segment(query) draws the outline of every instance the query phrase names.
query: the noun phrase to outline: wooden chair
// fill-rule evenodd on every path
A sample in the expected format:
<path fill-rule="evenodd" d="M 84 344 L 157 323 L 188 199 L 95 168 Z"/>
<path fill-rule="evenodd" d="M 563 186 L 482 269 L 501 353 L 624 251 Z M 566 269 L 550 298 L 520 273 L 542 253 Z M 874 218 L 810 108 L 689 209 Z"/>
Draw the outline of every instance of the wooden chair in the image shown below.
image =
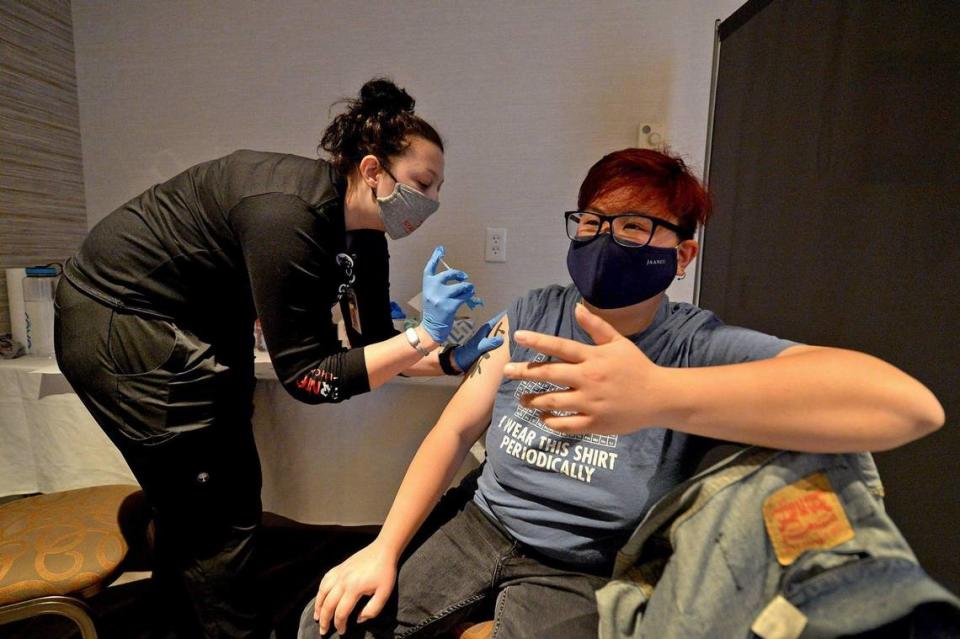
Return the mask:
<path fill-rule="evenodd" d="M 477 623 L 466 624 L 457 628 L 455 635 L 456 639 L 489 639 L 492 635 L 495 621 L 489 620 Z"/>
<path fill-rule="evenodd" d="M 124 532 L 132 521 L 144 521 L 145 501 L 138 485 L 109 485 L 27 497 L 0 505 L 0 625 L 44 614 L 61 615 L 74 621 L 79 628 L 82 639 L 95 639 L 97 635 L 90 609 L 85 600 L 108 586 L 120 573 L 129 548 Z"/>

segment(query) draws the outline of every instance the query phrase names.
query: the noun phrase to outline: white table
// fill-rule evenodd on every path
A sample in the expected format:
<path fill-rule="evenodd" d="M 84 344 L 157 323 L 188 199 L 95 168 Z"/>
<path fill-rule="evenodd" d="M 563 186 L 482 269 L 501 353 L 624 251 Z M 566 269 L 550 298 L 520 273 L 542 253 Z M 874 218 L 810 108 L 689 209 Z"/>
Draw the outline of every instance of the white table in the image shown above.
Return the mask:
<path fill-rule="evenodd" d="M 263 509 L 306 523 L 353 525 L 381 524 L 411 457 L 457 387 L 457 378 L 398 378 L 375 390 L 338 404 L 308 405 L 296 401 L 282 389 L 265 354 L 258 356 L 256 367 L 257 383 L 253 424 L 263 468 Z M 126 463 L 72 391 L 53 359 L 25 357 L 13 360 L 0 360 L 0 496 L 62 490 L 112 483 L 136 483 Z M 469 456 L 460 475 L 477 466 L 477 459 Z"/>
<path fill-rule="evenodd" d="M 52 358 L 24 357 L 18 359 L 0 361 L 0 496 L 41 492 L 45 493 L 103 484 L 136 483 L 121 455 L 99 428 L 66 382 Z"/>

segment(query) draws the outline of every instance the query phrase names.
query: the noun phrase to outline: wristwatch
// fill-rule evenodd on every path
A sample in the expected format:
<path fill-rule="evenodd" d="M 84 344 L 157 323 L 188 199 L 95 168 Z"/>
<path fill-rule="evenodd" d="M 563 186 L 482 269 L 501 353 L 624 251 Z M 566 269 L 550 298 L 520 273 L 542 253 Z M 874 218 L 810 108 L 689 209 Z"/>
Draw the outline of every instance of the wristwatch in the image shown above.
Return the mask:
<path fill-rule="evenodd" d="M 424 357 L 428 356 L 430 352 L 422 346 L 419 336 L 414 327 L 410 327 L 403 331 L 408 342 L 420 355 Z"/>
<path fill-rule="evenodd" d="M 462 374 L 455 369 L 454 369 L 451 363 L 451 357 L 453 352 L 457 347 L 457 345 L 448 345 L 443 348 L 439 354 L 439 364 L 442 371 L 447 375 L 456 376 Z"/>

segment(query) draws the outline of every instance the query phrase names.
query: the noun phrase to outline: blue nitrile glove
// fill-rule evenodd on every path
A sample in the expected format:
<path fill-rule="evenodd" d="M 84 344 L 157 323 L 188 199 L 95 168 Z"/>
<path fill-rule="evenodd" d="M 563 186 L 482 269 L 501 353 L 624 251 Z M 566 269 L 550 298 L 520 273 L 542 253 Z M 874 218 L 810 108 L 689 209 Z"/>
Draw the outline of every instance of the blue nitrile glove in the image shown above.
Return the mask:
<path fill-rule="evenodd" d="M 453 350 L 452 356 L 458 368 L 462 371 L 467 371 L 474 362 L 484 354 L 502 345 L 504 340 L 502 335 L 488 337 L 489 333 L 505 314 L 505 310 L 480 326 L 476 332 L 464 343 Z"/>
<path fill-rule="evenodd" d="M 457 309 L 474 294 L 474 284 L 462 283 L 469 277 L 464 271 L 449 269 L 437 274 L 436 269 L 445 252 L 443 247 L 439 246 L 435 249 L 424 270 L 422 285 L 422 316 L 421 325 L 437 343 L 443 343 L 451 331 Z M 458 284 L 448 284 L 448 282 L 462 282 Z"/>
<path fill-rule="evenodd" d="M 475 309 L 480 306 L 483 306 L 484 304 L 483 300 L 479 297 L 473 296 L 465 302 L 471 310 Z"/>

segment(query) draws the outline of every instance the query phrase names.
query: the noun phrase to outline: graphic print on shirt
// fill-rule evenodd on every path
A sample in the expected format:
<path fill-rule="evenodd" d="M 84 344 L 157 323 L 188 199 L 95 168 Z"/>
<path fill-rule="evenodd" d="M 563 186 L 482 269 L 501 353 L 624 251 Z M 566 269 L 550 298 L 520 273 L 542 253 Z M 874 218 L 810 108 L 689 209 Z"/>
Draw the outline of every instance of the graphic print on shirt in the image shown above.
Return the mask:
<path fill-rule="evenodd" d="M 515 417 L 556 437 L 564 437 L 570 439 L 579 439 L 591 444 L 616 448 L 618 439 L 616 435 L 585 434 L 581 435 L 571 434 L 564 435 L 547 427 L 540 418 L 542 411 L 523 407 L 518 401 L 515 413 Z M 526 394 L 539 394 L 547 392 L 568 390 L 569 387 L 561 386 L 548 382 L 543 382 L 524 380 L 518 386 L 514 394 L 517 399 Z M 548 357 L 539 352 L 531 362 L 537 364 L 548 361 Z M 569 416 L 577 413 L 564 411 L 551 411 L 558 416 Z"/>
<path fill-rule="evenodd" d="M 586 483 L 592 483 L 597 470 L 614 472 L 619 453 L 609 451 L 617 448 L 618 435 L 581 434 L 562 434 L 547 427 L 540 418 L 542 411 L 523 407 L 518 400 L 524 394 L 563 390 L 569 388 L 550 383 L 525 380 L 519 383 L 514 394 L 516 401 L 513 416 L 504 415 L 496 427 L 502 432 L 499 448 L 528 464 L 547 471 L 561 474 Z M 548 358 L 539 352 L 532 361 L 536 363 L 546 362 Z M 555 410 L 554 414 L 561 416 L 574 414 Z"/>
<path fill-rule="evenodd" d="M 337 303 L 350 289 L 355 281 L 354 264 L 354 259 L 351 255 L 344 253 L 340 253 L 336 255 L 336 262 L 341 271 L 343 282 L 338 286 Z"/>
<path fill-rule="evenodd" d="M 316 368 L 311 370 L 300 378 L 295 384 L 298 388 L 314 395 L 318 395 L 329 399 L 336 402 L 339 398 L 339 385 L 334 384 L 338 378 L 331 373 L 320 368 Z"/>

